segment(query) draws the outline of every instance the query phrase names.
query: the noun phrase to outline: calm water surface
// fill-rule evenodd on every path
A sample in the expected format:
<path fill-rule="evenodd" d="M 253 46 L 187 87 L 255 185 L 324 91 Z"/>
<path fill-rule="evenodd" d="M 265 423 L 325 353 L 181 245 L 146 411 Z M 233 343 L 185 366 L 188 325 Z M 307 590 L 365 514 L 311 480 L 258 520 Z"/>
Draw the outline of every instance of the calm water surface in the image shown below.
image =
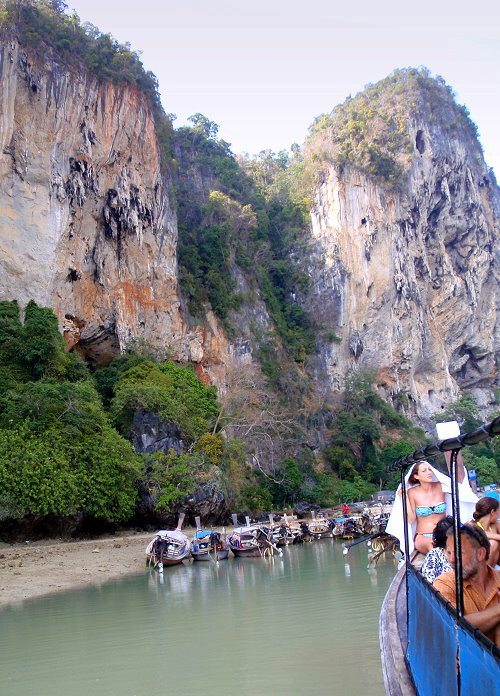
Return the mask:
<path fill-rule="evenodd" d="M 163 577 L 152 571 L 115 583 L 35 600 L 0 612 L 0 693 L 4 696 L 184 696 L 202 692 L 204 696 L 288 696 L 296 694 L 384 696 L 378 637 L 378 617 L 383 598 L 395 571 L 392 558 L 381 559 L 375 571 L 367 571 L 367 545 L 356 545 L 345 557 L 339 542 L 328 540 L 286 548 L 282 559 L 231 559 L 217 566 L 206 562 L 166 568 Z"/>

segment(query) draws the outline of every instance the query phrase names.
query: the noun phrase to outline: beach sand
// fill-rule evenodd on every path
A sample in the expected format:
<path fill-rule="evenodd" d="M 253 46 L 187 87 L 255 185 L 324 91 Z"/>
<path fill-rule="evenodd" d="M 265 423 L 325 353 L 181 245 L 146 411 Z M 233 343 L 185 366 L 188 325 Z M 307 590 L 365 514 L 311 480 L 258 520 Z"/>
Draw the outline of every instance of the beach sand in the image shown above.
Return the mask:
<path fill-rule="evenodd" d="M 48 594 L 65 591 L 90 585 L 99 585 L 109 581 L 119 579 L 125 575 L 144 572 L 146 560 L 145 549 L 155 532 L 139 533 L 128 531 L 113 535 L 100 537 L 94 540 L 65 541 L 57 539 L 26 543 L 10 544 L 0 543 L 0 607 Z M 184 530 L 189 534 L 190 530 Z"/>

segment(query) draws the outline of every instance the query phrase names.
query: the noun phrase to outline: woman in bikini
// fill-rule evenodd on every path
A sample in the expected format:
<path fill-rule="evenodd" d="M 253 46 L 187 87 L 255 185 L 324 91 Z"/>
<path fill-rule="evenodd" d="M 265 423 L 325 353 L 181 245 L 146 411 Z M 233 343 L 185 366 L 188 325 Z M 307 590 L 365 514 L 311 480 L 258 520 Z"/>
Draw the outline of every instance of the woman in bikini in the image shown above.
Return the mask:
<path fill-rule="evenodd" d="M 414 487 L 407 490 L 407 507 L 408 521 L 411 525 L 416 521 L 416 531 L 414 541 L 415 548 L 423 554 L 428 553 L 433 547 L 433 532 L 436 525 L 446 514 L 445 494 L 440 482 L 433 481 L 433 472 L 427 461 L 418 462 L 413 468 L 408 483 Z"/>
<path fill-rule="evenodd" d="M 486 534 L 490 542 L 489 565 L 494 566 L 499 563 L 500 547 L 500 525 L 498 522 L 498 517 L 500 504 L 496 499 L 489 497 L 483 497 L 477 502 L 473 517 L 472 523 L 480 527 Z"/>

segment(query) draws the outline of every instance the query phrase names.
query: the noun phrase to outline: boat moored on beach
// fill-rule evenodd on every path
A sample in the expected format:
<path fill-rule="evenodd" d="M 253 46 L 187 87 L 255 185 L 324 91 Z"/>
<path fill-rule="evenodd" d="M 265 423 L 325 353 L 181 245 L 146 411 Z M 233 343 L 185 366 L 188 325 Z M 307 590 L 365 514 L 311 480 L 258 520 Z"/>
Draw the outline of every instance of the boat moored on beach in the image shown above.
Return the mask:
<path fill-rule="evenodd" d="M 181 563 L 191 555 L 191 541 L 181 530 L 184 514 L 180 514 L 179 521 L 176 530 L 159 530 L 146 548 L 146 554 L 148 562 L 162 572 L 164 565 L 176 565 Z"/>
<path fill-rule="evenodd" d="M 222 533 L 209 529 L 198 529 L 194 535 L 191 542 L 191 554 L 194 561 L 209 561 L 211 560 L 218 561 L 227 559 L 229 554 L 229 547 L 222 537 Z"/>
<path fill-rule="evenodd" d="M 155 566 L 164 565 L 177 565 L 190 556 L 191 548 L 191 543 L 187 536 L 179 530 L 159 530 L 146 549 L 146 555 L 149 562 Z"/>
<path fill-rule="evenodd" d="M 227 543 L 223 538 L 221 533 L 212 529 L 205 529 L 201 528 L 200 517 L 195 517 L 196 527 L 196 531 L 191 541 L 191 554 L 194 561 L 218 561 L 227 559 L 229 554 L 229 547 Z"/>
<path fill-rule="evenodd" d="M 250 524 L 248 516 L 246 519 L 246 526 L 239 527 L 235 527 L 228 539 L 229 546 L 231 550 L 236 557 L 266 557 L 274 555 L 275 551 L 279 555 L 283 554 L 277 547 L 273 540 L 273 530 L 269 527 L 259 524 Z M 233 521 L 236 525 L 236 516 L 233 516 Z"/>
<path fill-rule="evenodd" d="M 334 521 L 328 518 L 319 516 L 311 519 L 312 520 L 308 523 L 308 527 L 311 534 L 315 539 L 322 539 L 333 538 L 333 533 Z"/>

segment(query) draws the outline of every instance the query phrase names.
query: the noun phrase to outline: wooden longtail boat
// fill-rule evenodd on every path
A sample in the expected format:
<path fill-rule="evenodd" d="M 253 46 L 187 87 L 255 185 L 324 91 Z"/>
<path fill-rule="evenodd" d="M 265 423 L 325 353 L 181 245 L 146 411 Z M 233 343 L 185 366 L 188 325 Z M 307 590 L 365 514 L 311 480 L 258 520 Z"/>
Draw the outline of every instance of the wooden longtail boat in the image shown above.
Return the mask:
<path fill-rule="evenodd" d="M 270 526 L 272 532 L 272 541 L 277 547 L 290 545 L 297 542 L 302 535 L 302 533 L 299 527 L 294 527 L 289 520 L 285 513 L 279 522 L 275 522 L 273 514 L 269 514 Z"/>
<path fill-rule="evenodd" d="M 194 561 L 218 561 L 227 559 L 229 554 L 229 547 L 227 543 L 222 537 L 222 533 L 209 529 L 202 529 L 200 523 L 200 518 L 196 516 L 195 520 L 197 529 L 191 541 L 191 554 Z"/>
<path fill-rule="evenodd" d="M 308 523 L 308 527 L 310 532 L 315 539 L 329 539 L 333 538 L 333 533 L 334 521 L 324 517 L 315 517 Z"/>
<path fill-rule="evenodd" d="M 272 538 L 272 528 L 258 524 L 250 524 L 248 516 L 246 519 L 246 526 L 236 527 L 228 538 L 229 547 L 236 557 L 265 557 L 272 556 L 276 551 L 280 556 L 282 553 L 277 547 Z M 236 515 L 233 515 L 233 522 L 236 523 Z"/>
<path fill-rule="evenodd" d="M 194 561 L 209 561 L 211 560 L 218 561 L 227 559 L 229 554 L 229 547 L 222 537 L 221 533 L 210 529 L 201 529 L 196 532 L 191 541 L 192 546 L 191 553 Z"/>
<path fill-rule="evenodd" d="M 165 565 L 176 565 L 182 563 L 184 559 L 189 558 L 191 551 L 191 543 L 189 539 L 181 530 L 182 523 L 184 519 L 184 514 L 182 513 L 179 518 L 178 527 L 174 530 L 159 530 L 146 548 L 146 555 L 149 563 L 162 572 Z"/>
<path fill-rule="evenodd" d="M 383 603 L 379 623 L 383 678 L 387 696 L 456 696 L 481 696 L 498 692 L 500 669 L 500 648 L 476 627 L 467 621 L 463 598 L 463 567 L 460 499 L 461 495 L 457 461 L 459 452 L 464 446 L 477 444 L 500 434 L 500 417 L 470 432 L 429 445 L 399 459 L 388 468 L 388 472 L 400 471 L 402 489 L 403 519 L 407 517 L 405 487 L 405 468 L 443 451 L 452 453 L 449 462 L 453 516 L 455 591 L 454 604 L 448 602 L 424 577 L 419 570 L 423 556 L 417 552 L 407 556 L 390 586 Z M 409 549 L 408 525 L 403 525 L 402 549 Z"/>

